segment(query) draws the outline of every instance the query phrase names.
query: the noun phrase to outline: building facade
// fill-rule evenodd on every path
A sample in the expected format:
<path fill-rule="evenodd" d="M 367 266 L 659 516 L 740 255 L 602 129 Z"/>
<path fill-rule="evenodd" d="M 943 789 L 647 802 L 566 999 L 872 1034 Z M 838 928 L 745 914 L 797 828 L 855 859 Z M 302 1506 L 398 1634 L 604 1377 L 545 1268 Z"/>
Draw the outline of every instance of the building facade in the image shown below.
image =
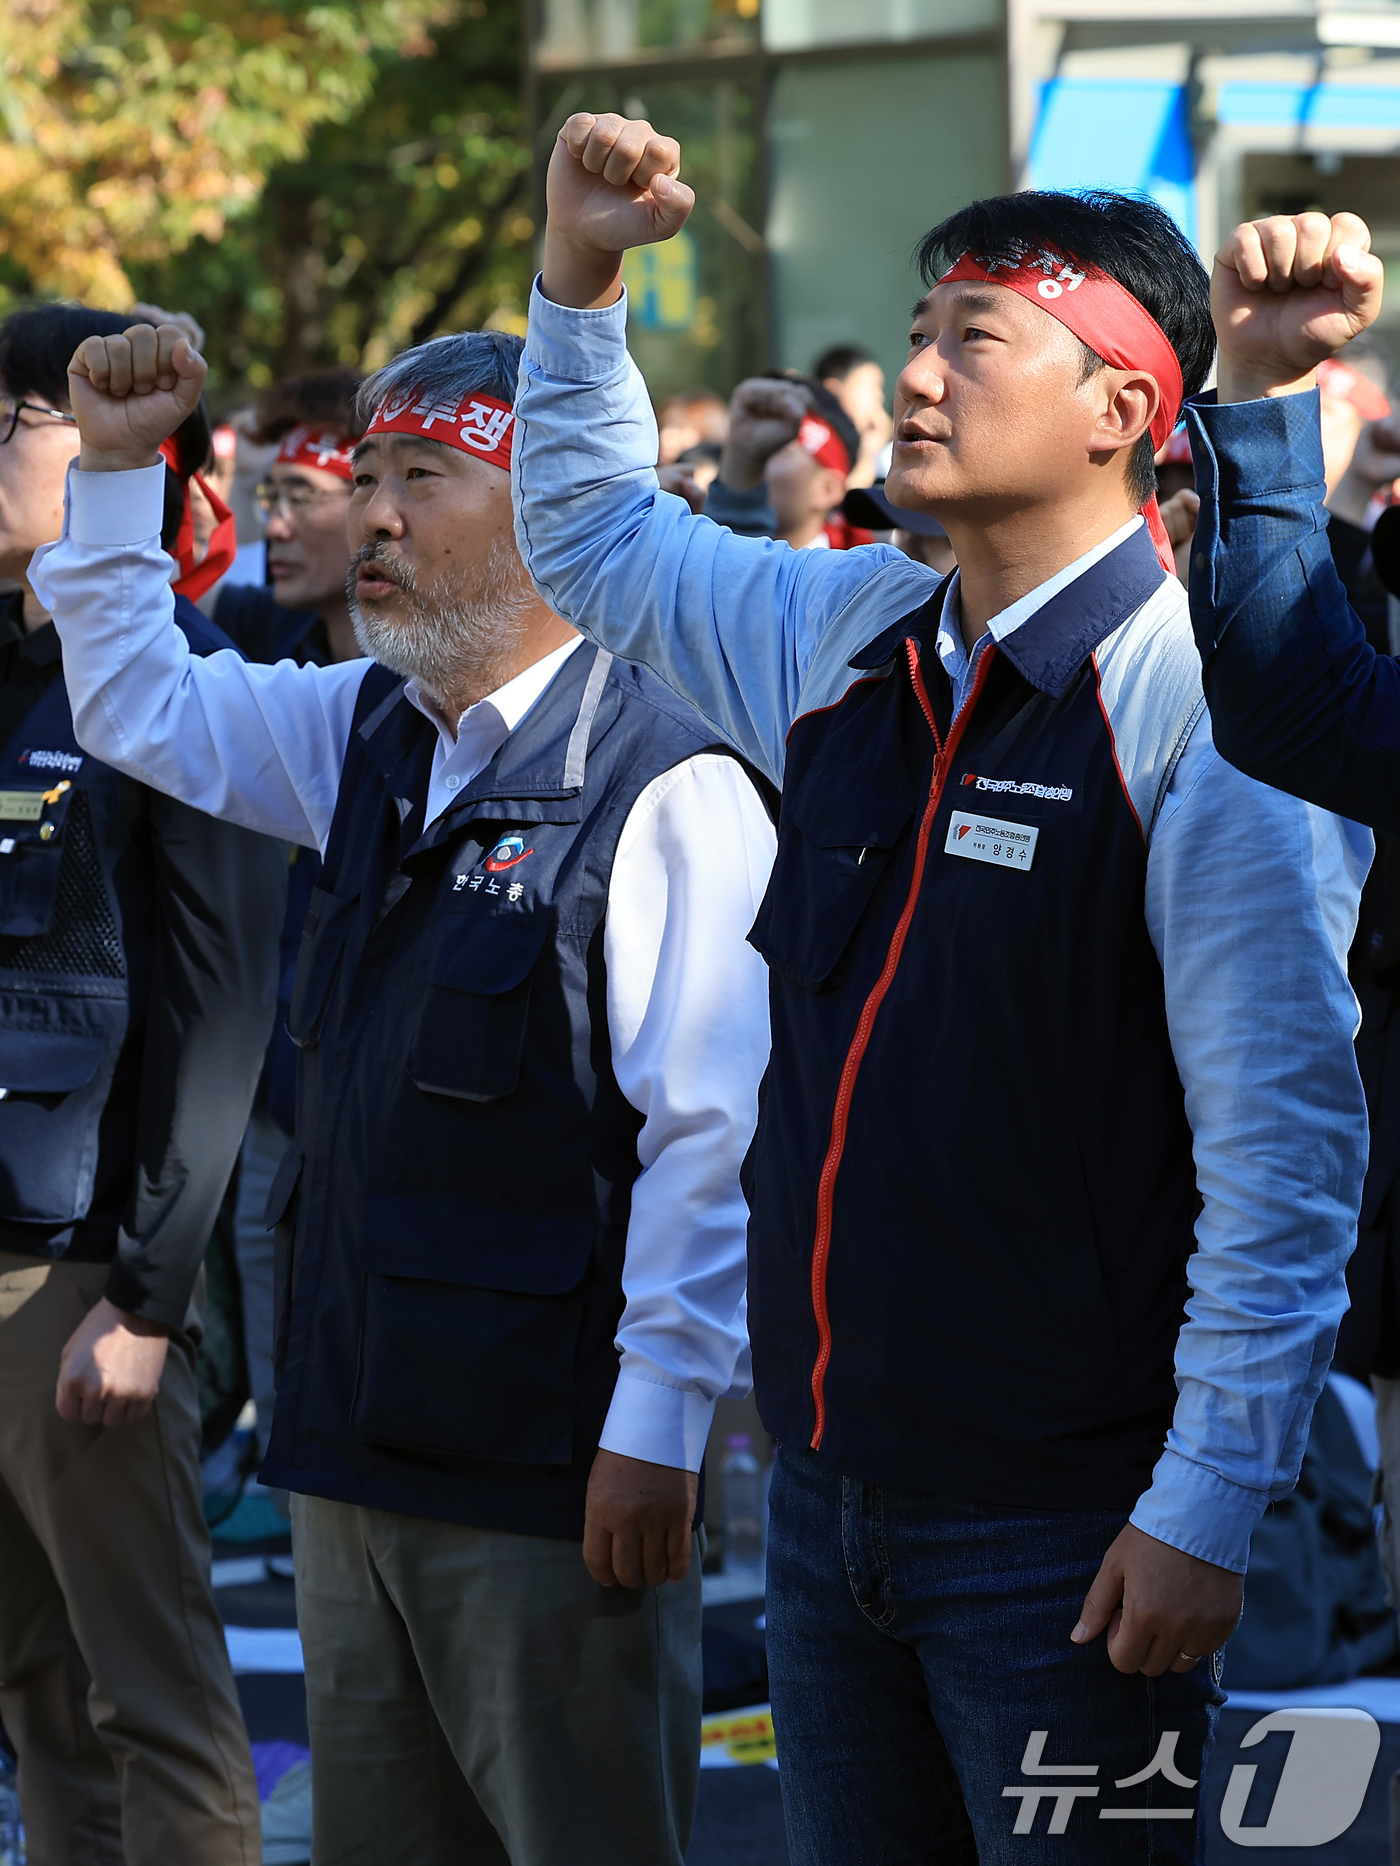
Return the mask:
<path fill-rule="evenodd" d="M 1400 357 L 1400 0 L 531 0 L 527 85 L 540 183 L 557 128 L 573 110 L 620 109 L 680 138 L 699 204 L 685 235 L 628 259 L 632 347 L 656 397 L 702 385 L 725 393 L 743 374 L 772 365 L 805 368 L 831 342 L 863 342 L 893 376 L 904 356 L 908 306 L 920 290 L 911 255 L 926 228 L 966 200 L 1014 187 L 1111 187 L 1148 192 L 1173 214 L 1207 258 L 1234 220 L 1277 211 L 1353 208 L 1368 218 L 1394 284 L 1381 333 Z"/>

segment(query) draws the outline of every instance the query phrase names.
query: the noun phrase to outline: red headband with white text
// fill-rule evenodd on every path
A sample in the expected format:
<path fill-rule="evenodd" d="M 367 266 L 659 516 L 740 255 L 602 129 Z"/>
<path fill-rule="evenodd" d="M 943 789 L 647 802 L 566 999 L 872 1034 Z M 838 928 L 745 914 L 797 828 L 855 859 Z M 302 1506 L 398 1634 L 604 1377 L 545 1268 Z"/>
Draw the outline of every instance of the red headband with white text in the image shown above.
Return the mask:
<path fill-rule="evenodd" d="M 979 281 L 1005 286 L 1041 308 L 1075 334 L 1111 367 L 1145 372 L 1155 378 L 1161 396 L 1150 430 L 1154 451 L 1161 450 L 1176 426 L 1185 394 L 1179 360 L 1165 333 L 1135 297 L 1109 276 L 1092 268 L 1081 270 L 1059 253 L 1042 249 L 1024 252 L 1017 258 L 964 255 L 937 282 Z M 1173 556 L 1154 496 L 1142 509 L 1163 566 L 1174 574 Z"/>
<path fill-rule="evenodd" d="M 804 417 L 797 435 L 798 444 L 818 463 L 839 473 L 844 477 L 849 474 L 851 463 L 844 443 L 828 424 L 810 414 Z"/>
<path fill-rule="evenodd" d="M 479 458 L 510 473 L 515 417 L 513 407 L 483 392 L 470 392 L 459 400 L 435 400 L 416 389 L 391 396 L 381 403 L 367 429 L 364 439 L 382 433 L 408 434 L 439 441 Z"/>
<path fill-rule="evenodd" d="M 293 428 L 282 439 L 276 455 L 276 462 L 285 465 L 296 465 L 328 472 L 347 481 L 353 478 L 353 456 L 356 440 L 332 430 L 323 430 L 304 424 Z"/>

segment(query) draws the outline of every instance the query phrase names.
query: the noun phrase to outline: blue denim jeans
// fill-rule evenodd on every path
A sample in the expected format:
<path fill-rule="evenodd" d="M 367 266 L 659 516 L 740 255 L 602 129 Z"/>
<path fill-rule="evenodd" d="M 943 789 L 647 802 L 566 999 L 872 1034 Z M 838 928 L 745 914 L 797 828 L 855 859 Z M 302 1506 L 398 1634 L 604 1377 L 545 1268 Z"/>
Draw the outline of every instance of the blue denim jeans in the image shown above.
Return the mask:
<path fill-rule="evenodd" d="M 903 1492 L 822 1471 L 808 1454 L 779 1451 L 770 1494 L 767 1644 L 782 1790 L 792 1866 L 1067 1866 L 1163 1866 L 1196 1860 L 1196 1788 L 1222 1694 L 1209 1658 L 1186 1674 L 1124 1676 L 1111 1667 L 1103 1637 L 1081 1648 L 1069 1636 L 1102 1557 L 1127 1520 L 1122 1513 L 999 1510 Z"/>

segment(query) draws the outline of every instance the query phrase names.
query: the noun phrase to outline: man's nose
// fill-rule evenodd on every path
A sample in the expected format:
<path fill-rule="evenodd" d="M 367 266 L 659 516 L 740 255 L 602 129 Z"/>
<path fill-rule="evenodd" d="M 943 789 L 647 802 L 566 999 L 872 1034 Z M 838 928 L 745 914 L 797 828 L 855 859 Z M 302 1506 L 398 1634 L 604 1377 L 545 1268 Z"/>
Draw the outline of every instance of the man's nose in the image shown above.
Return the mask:
<path fill-rule="evenodd" d="M 279 506 L 274 508 L 268 513 L 264 527 L 266 539 L 273 541 L 289 541 L 294 537 L 295 529 L 283 508 Z"/>
<path fill-rule="evenodd" d="M 359 513 L 358 522 L 361 535 L 367 540 L 399 539 L 405 534 L 406 528 L 400 509 L 388 489 L 382 485 L 375 488 Z"/>
<path fill-rule="evenodd" d="M 909 357 L 895 384 L 895 420 L 900 420 L 901 412 L 925 404 L 936 405 L 942 401 L 946 392 L 946 372 L 944 363 L 935 345 L 930 342 Z"/>

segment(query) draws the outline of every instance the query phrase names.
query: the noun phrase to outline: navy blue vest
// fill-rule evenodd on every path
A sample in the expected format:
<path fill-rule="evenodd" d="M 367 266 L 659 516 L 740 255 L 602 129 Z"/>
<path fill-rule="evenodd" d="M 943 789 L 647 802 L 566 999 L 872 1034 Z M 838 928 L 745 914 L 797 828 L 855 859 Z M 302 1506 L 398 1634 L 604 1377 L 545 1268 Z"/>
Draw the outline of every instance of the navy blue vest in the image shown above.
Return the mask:
<path fill-rule="evenodd" d="M 619 1091 L 610 1062 L 602 936 L 613 857 L 630 808 L 654 777 L 714 743 L 714 733 L 648 674 L 584 643 L 487 767 L 424 833 L 425 798 L 437 734 L 385 669 L 372 667 L 360 692 L 320 887 L 312 897 L 293 996 L 290 1032 L 303 1049 L 296 1142 L 273 1188 L 268 1218 L 282 1218 L 277 1407 L 263 1481 L 312 1494 L 476 1526 L 579 1538 L 587 1478 L 615 1383 L 624 1251 L 641 1118 Z"/>
<path fill-rule="evenodd" d="M 799 718 L 789 740 L 778 856 L 752 938 L 772 969 L 773 1052 L 744 1183 L 751 1203 L 749 1313 L 759 1407 L 767 1429 L 837 1471 L 911 1490 L 1004 1507 L 1130 1509 L 1146 1484 L 1175 1407 L 1173 1364 L 1199 1207 L 1183 1095 L 1168 1036 L 1162 973 L 1144 923 L 1146 844 L 1120 776 L 1091 653 L 1162 581 L 1152 550 L 1129 542 L 981 660 L 973 693 L 953 726 L 951 684 L 934 650 L 943 592 L 858 655 L 851 665 L 881 677 L 855 681 L 837 706 Z M 1027 868 L 958 856 L 953 813 L 970 809 L 1039 831 Z M 978 779 L 1000 782 L 1014 797 L 978 792 Z"/>
<path fill-rule="evenodd" d="M 157 898 L 153 857 L 139 824 L 141 787 L 80 749 L 62 674 L 53 679 L 0 755 L 0 1089 L 0 1248 L 96 1262 L 110 1258 L 130 1202 L 151 950 Z M 177 599 L 175 618 L 196 654 L 231 647 L 226 637 L 184 599 Z"/>

